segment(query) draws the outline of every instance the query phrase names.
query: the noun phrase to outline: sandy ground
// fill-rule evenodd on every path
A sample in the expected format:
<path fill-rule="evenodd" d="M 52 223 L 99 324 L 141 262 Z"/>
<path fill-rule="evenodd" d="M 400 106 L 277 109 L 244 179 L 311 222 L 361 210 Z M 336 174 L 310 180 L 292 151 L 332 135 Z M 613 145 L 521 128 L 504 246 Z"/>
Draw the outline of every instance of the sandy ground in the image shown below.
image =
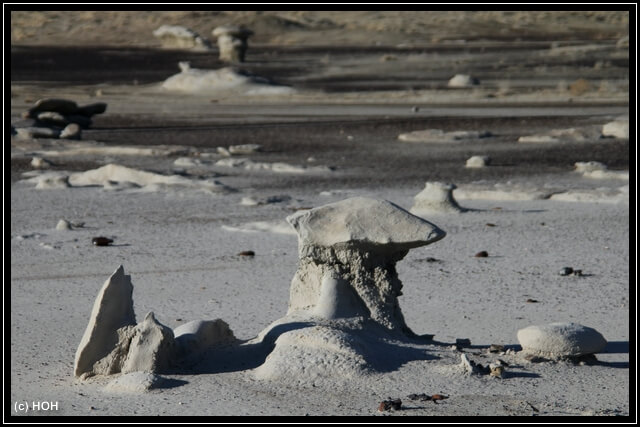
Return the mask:
<path fill-rule="evenodd" d="M 433 12 L 410 15 L 398 12 L 217 12 L 117 13 L 113 12 L 11 12 L 11 124 L 37 99 L 45 97 L 69 98 L 83 104 L 106 101 L 108 108 L 77 141 L 11 138 L 10 169 L 11 226 L 10 401 L 4 415 L 174 415 L 539 416 L 635 415 L 630 382 L 629 189 L 629 139 L 600 138 L 601 126 L 628 113 L 628 48 L 617 41 L 628 33 L 628 13 Z M 160 322 L 172 328 L 191 320 L 223 318 L 240 340 L 249 340 L 286 313 L 291 281 L 297 266 L 297 238 L 274 227 L 295 211 L 359 195 L 387 199 L 409 210 L 426 181 L 456 182 L 458 203 L 477 211 L 426 218 L 448 232 L 442 241 L 412 251 L 396 266 L 404 287 L 400 302 L 407 323 L 417 334 L 434 334 L 434 341 L 391 340 L 379 349 L 390 357 L 365 374 L 348 377 L 337 371 L 277 380 L 258 379 L 254 373 L 268 355 L 221 348 L 187 370 L 170 373 L 165 387 L 143 393 L 112 392 L 104 388 L 111 378 L 97 377 L 82 381 L 73 377 L 73 359 L 100 286 L 120 264 L 132 278 L 137 319 L 152 310 Z M 177 62 L 186 60 L 199 69 L 218 69 L 223 65 L 214 54 L 160 49 L 150 33 L 161 24 L 184 24 L 208 37 L 214 25 L 244 23 L 257 32 L 243 69 L 297 89 L 289 95 L 249 96 L 238 91 L 180 94 L 161 89 L 161 82 L 179 72 Z M 568 320 L 598 329 L 609 344 L 591 363 L 553 362 L 533 363 L 520 357 L 516 332 L 523 327 Z M 68 175 L 112 164 L 186 178 L 193 187 L 129 186 L 116 183 L 35 190 L 33 156 L 46 157 L 53 165 L 44 171 Z M 504 379 L 467 375 L 459 368 L 461 351 L 451 348 L 457 338 L 469 338 L 473 346 L 462 350 L 472 359 L 486 364 L 498 357 L 509 363 Z M 426 129 L 490 131 L 490 138 L 435 143 L 398 141 L 399 134 Z M 260 143 L 262 151 L 242 156 L 252 162 L 229 168 L 216 147 Z M 555 129 L 577 129 L 587 136 L 548 143 L 518 143 L 519 137 L 546 134 Z M 602 180 L 574 172 L 575 162 L 602 161 L 612 173 Z M 448 78 L 463 72 L 480 78 L 478 87 L 448 89 Z M 477 170 L 463 167 L 471 155 L 490 155 L 492 165 Z M 386 398 L 402 398 L 403 410 L 380 413 L 377 405 Z M 450 397 L 437 403 L 409 400 L 410 393 L 444 394 Z M 214 179 L 237 191 L 225 193 L 206 191 L 201 182 Z M 270 196 L 284 196 L 280 202 L 248 206 L 241 203 L 246 196 L 263 200 Z M 90 238 L 101 235 L 115 239 L 111 247 L 92 247 Z M 85 225 L 66 231 L 55 230 L 60 218 Z M 33 410 L 33 402 L 58 402 L 56 411 Z M 268 167 L 279 162 L 289 171 L 245 169 L 246 164 Z M 583 277 L 558 275 L 565 266 L 583 270 Z M 492 343 L 512 350 L 501 355 L 487 353 Z M 249 259 L 235 255 L 248 249 L 257 255 Z M 484 249 L 488 258 L 473 257 Z"/>

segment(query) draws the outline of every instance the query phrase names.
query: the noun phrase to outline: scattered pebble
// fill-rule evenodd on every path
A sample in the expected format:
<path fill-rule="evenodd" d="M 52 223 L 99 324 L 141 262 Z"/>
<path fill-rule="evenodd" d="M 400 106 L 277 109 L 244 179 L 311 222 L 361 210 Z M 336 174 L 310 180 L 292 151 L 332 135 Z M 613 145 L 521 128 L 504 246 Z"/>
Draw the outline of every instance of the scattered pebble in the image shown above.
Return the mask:
<path fill-rule="evenodd" d="M 566 276 L 570 275 L 577 276 L 583 276 L 582 270 L 574 269 L 570 267 L 565 267 L 560 270 L 559 274 L 562 276 Z"/>
<path fill-rule="evenodd" d="M 561 269 L 559 274 L 562 276 L 566 276 L 571 274 L 573 273 L 573 269 L 570 267 L 565 267 Z"/>
<path fill-rule="evenodd" d="M 435 401 L 442 400 L 449 398 L 449 396 L 439 394 L 435 394 L 431 396 L 431 400 L 435 402 Z"/>
<path fill-rule="evenodd" d="M 407 397 L 411 400 L 418 401 L 430 401 L 432 397 L 433 396 L 428 395 L 424 393 L 420 393 L 422 394 L 412 394 Z"/>
<path fill-rule="evenodd" d="M 485 375 L 490 373 L 489 367 L 485 367 L 481 364 L 478 364 L 472 360 L 471 361 L 463 352 L 460 356 L 461 356 L 461 364 L 460 364 L 467 374 L 471 375 L 474 374 L 478 374 Z"/>
<path fill-rule="evenodd" d="M 250 250 L 248 251 L 243 251 L 237 254 L 237 256 L 244 256 L 251 257 L 255 256 L 255 252 Z"/>
<path fill-rule="evenodd" d="M 473 256 L 476 257 L 488 257 L 488 252 L 486 251 L 482 251 L 477 253 Z"/>
<path fill-rule="evenodd" d="M 382 401 L 379 405 L 378 410 L 378 411 L 383 412 L 391 410 L 400 410 L 401 408 L 402 403 L 401 399 L 393 399 L 389 398 L 389 400 Z"/>
<path fill-rule="evenodd" d="M 598 363 L 598 362 L 597 358 L 595 354 L 586 354 L 588 355 L 584 355 L 576 357 L 572 357 L 568 358 L 568 360 L 575 364 L 582 366 L 588 365 L 592 365 Z"/>
<path fill-rule="evenodd" d="M 106 246 L 110 245 L 113 241 L 114 240 L 104 237 L 95 237 L 93 238 L 92 239 L 92 243 L 96 246 Z"/>
<path fill-rule="evenodd" d="M 499 363 L 491 363 L 489 366 L 490 372 L 490 376 L 500 378 L 502 378 L 505 370 L 503 365 Z"/>
<path fill-rule="evenodd" d="M 424 393 L 420 393 L 422 394 L 412 394 L 407 397 L 411 400 L 418 401 L 432 401 L 436 404 L 438 400 L 443 400 L 448 398 L 449 396 L 438 394 L 428 395 Z"/>

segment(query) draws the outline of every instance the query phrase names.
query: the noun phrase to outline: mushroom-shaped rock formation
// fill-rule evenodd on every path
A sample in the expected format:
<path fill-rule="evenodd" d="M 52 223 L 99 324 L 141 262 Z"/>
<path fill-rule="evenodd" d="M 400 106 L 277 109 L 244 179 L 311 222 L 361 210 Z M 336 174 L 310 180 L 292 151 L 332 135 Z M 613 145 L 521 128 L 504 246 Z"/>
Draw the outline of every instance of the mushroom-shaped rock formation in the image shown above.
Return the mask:
<path fill-rule="evenodd" d="M 291 284 L 288 314 L 315 316 L 329 318 L 363 316 L 369 318 L 390 330 L 401 331 L 410 336 L 414 335 L 405 323 L 397 299 L 401 294 L 402 284 L 396 273 L 395 264 L 405 256 L 410 249 L 430 244 L 443 238 L 446 233 L 433 224 L 406 211 L 391 202 L 360 197 L 355 197 L 291 215 L 287 219 L 297 232 L 299 241 L 299 266 Z"/>
<path fill-rule="evenodd" d="M 229 26 L 221 26 L 216 28 L 212 32 L 213 36 L 217 37 L 217 42 L 219 49 L 219 60 L 227 62 L 244 62 L 248 44 L 247 39 L 254 34 L 252 31 L 243 27 Z"/>
<path fill-rule="evenodd" d="M 468 210 L 459 206 L 453 196 L 453 190 L 457 188 L 455 184 L 438 182 L 426 182 L 425 188 L 414 197 L 415 202 L 410 212 L 415 215 L 421 216 L 425 215 L 455 213 L 464 212 Z"/>
<path fill-rule="evenodd" d="M 523 349 L 523 353 L 528 354 L 532 354 L 554 359 L 569 357 L 576 357 L 596 353 L 601 351 L 605 348 L 607 341 L 599 332 L 592 328 L 575 323 L 554 323 L 540 326 L 535 325 L 520 329 L 517 333 L 517 338 Z"/>

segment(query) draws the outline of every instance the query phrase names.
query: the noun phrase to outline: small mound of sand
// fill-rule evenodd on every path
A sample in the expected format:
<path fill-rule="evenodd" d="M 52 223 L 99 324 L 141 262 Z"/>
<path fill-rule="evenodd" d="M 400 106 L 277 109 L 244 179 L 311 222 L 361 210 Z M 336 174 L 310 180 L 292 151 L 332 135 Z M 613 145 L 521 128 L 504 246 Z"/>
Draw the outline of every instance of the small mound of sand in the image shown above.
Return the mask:
<path fill-rule="evenodd" d="M 457 74 L 448 81 L 448 87 L 455 88 L 461 88 L 472 87 L 480 84 L 479 80 L 468 75 L 462 74 Z"/>
<path fill-rule="evenodd" d="M 64 156 L 159 156 L 184 155 L 189 152 L 189 148 L 182 146 L 174 146 L 160 145 L 152 147 L 121 146 L 113 145 L 106 146 L 102 144 L 93 142 L 64 142 L 51 147 L 54 149 L 38 149 L 32 152 L 41 156 L 51 157 Z"/>
<path fill-rule="evenodd" d="M 243 197 L 241 200 L 240 205 L 247 206 L 255 206 L 271 204 L 285 202 L 290 201 L 291 197 L 287 195 L 277 195 L 279 196 L 257 197 L 251 197 L 253 196 Z"/>
<path fill-rule="evenodd" d="M 213 192 L 227 192 L 232 189 L 214 180 L 194 180 L 178 175 L 164 175 L 148 172 L 113 164 L 109 164 L 100 168 L 83 172 L 71 174 L 68 181 L 74 186 L 89 186 L 94 185 L 107 186 L 114 182 L 122 182 L 131 183 L 144 188 L 149 191 L 156 191 L 160 189 L 167 189 L 173 187 L 183 187 L 207 190 Z"/>
<path fill-rule="evenodd" d="M 222 225 L 223 230 L 238 232 L 269 232 L 279 234 L 297 235 L 292 226 L 285 221 L 274 222 L 260 221 L 252 222 L 237 226 Z"/>
<path fill-rule="evenodd" d="M 164 377 L 151 373 L 141 372 L 132 372 L 120 376 L 111 381 L 105 386 L 105 390 L 109 392 L 141 393 L 147 392 L 153 389 L 161 387 L 166 380 Z"/>
<path fill-rule="evenodd" d="M 489 156 L 473 156 L 466 160 L 465 167 L 468 168 L 482 168 L 487 166 L 490 164 L 491 160 Z"/>
<path fill-rule="evenodd" d="M 523 143 L 544 143 L 567 142 L 575 142 L 594 141 L 600 139 L 600 134 L 597 129 L 590 127 L 585 127 L 583 128 L 555 129 L 545 133 L 523 136 L 518 139 L 518 142 Z"/>
<path fill-rule="evenodd" d="M 608 123 L 604 125 L 602 131 L 602 135 L 606 137 L 612 137 L 620 139 L 629 139 L 629 122 L 628 118 L 621 118 L 614 121 Z"/>
<path fill-rule="evenodd" d="M 426 129 L 398 135 L 398 139 L 405 142 L 443 143 L 447 143 L 469 141 L 490 137 L 492 133 L 485 131 L 458 131 L 446 132 L 439 129 Z"/>
<path fill-rule="evenodd" d="M 254 372 L 258 379 L 296 379 L 299 385 L 310 384 L 320 381 L 329 381 L 333 382 L 338 378 L 344 381 L 367 372 L 367 362 L 363 356 L 363 348 L 367 344 L 355 333 L 350 333 L 331 327 L 317 325 L 310 327 L 286 332 L 280 335 L 275 343 L 275 347 L 262 365 L 257 368 Z"/>
<path fill-rule="evenodd" d="M 537 200 L 548 199 L 551 193 L 550 191 L 545 191 L 534 188 L 524 188 L 516 186 L 507 186 L 496 184 L 495 189 L 480 189 L 469 186 L 461 187 L 456 190 L 456 198 L 468 200 L 495 200 L 514 201 Z"/>
<path fill-rule="evenodd" d="M 215 166 L 237 168 L 241 168 L 252 171 L 268 171 L 278 173 L 290 173 L 294 174 L 315 173 L 323 173 L 332 172 L 331 168 L 324 166 L 304 166 L 293 165 L 282 162 L 269 163 L 265 162 L 255 162 L 246 158 L 224 158 L 215 163 Z"/>
<path fill-rule="evenodd" d="M 575 166 L 575 171 L 581 173 L 596 171 L 602 171 L 607 169 L 606 165 L 600 162 L 594 161 L 590 161 L 586 162 L 576 162 L 574 166 Z"/>
<path fill-rule="evenodd" d="M 63 173 L 52 172 L 52 173 L 43 174 L 30 179 L 24 180 L 26 182 L 35 182 L 36 184 L 35 189 L 59 189 L 68 188 L 72 185 L 70 185 L 68 176 Z"/>
<path fill-rule="evenodd" d="M 169 78 L 162 84 L 162 88 L 171 91 L 192 94 L 200 94 L 207 95 L 225 93 L 236 95 L 285 95 L 295 93 L 293 88 L 286 86 L 277 85 L 263 78 L 244 73 L 231 67 L 227 67 L 216 70 L 207 70 L 191 68 L 187 63 L 180 63 L 181 73 L 175 75 Z"/>
<path fill-rule="evenodd" d="M 569 202 L 582 202 L 607 203 L 618 204 L 616 203 L 629 204 L 629 198 L 628 185 L 617 188 L 619 189 L 604 188 L 589 190 L 570 190 L 565 192 L 554 194 L 550 197 L 550 200 Z"/>

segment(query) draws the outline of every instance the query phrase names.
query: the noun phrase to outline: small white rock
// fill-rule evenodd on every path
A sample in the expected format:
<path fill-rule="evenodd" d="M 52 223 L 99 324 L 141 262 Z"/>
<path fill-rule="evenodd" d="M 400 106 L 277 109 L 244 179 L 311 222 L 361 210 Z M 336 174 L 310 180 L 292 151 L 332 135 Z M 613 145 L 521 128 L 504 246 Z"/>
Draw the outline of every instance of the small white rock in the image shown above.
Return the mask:
<path fill-rule="evenodd" d="M 574 164 L 576 172 L 585 173 L 583 172 L 603 171 L 607 170 L 607 166 L 601 162 L 593 161 L 589 161 L 587 162 L 577 162 Z"/>
<path fill-rule="evenodd" d="M 60 138 L 65 139 L 79 139 L 81 135 L 81 129 L 79 125 L 75 123 L 70 123 L 62 130 L 59 136 Z"/>
<path fill-rule="evenodd" d="M 458 74 L 453 77 L 449 80 L 448 85 L 450 87 L 458 88 L 475 86 L 479 84 L 479 80 L 468 75 Z"/>
<path fill-rule="evenodd" d="M 217 152 L 222 155 L 227 157 L 231 156 L 231 154 L 229 150 L 227 148 L 223 147 L 217 147 Z"/>
<path fill-rule="evenodd" d="M 228 147 L 228 152 L 231 154 L 249 154 L 257 152 L 261 150 L 262 146 L 258 144 L 244 144 L 240 145 L 233 145 Z"/>
<path fill-rule="evenodd" d="M 490 164 L 491 160 L 489 156 L 473 156 L 466 160 L 466 162 L 465 167 L 470 168 L 480 168 L 488 166 Z"/>
<path fill-rule="evenodd" d="M 30 163 L 32 167 L 37 168 L 49 168 L 52 164 L 47 160 L 43 158 L 37 157 L 33 157 L 31 163 Z"/>
<path fill-rule="evenodd" d="M 70 222 L 63 219 L 60 219 L 56 226 L 56 230 L 60 230 L 62 231 L 67 230 L 71 230 L 72 228 Z"/>
<path fill-rule="evenodd" d="M 619 139 L 629 139 L 629 120 L 619 120 L 621 119 L 608 123 L 603 126 L 602 135 L 608 137 L 613 137 Z"/>
<path fill-rule="evenodd" d="M 517 333 L 517 338 L 523 349 L 523 353 L 537 355 L 549 358 L 576 357 L 589 354 L 597 353 L 603 350 L 607 343 L 606 339 L 595 329 L 575 323 L 554 323 L 540 326 L 535 325 L 520 329 Z"/>

